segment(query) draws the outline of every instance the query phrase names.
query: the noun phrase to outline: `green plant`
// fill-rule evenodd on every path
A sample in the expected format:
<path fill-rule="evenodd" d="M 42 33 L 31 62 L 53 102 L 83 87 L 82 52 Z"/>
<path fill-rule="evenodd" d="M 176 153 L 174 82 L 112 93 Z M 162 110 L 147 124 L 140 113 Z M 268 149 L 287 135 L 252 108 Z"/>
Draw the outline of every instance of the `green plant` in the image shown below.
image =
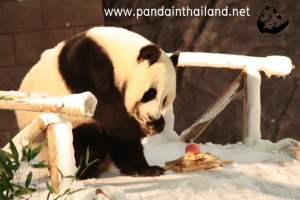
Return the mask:
<path fill-rule="evenodd" d="M 75 174 L 75 176 L 79 179 L 80 179 L 87 169 L 93 164 L 99 160 L 100 159 L 96 159 L 90 162 L 90 154 L 89 145 L 87 148 L 86 154 L 85 156 L 81 156 L 80 160 L 79 165 Z M 82 167 L 83 165 L 84 167 L 84 168 Z M 84 164 L 83 162 L 84 159 Z"/>
<path fill-rule="evenodd" d="M 52 196 L 53 198 L 53 200 L 57 200 L 63 198 L 63 199 L 67 199 L 68 196 L 72 196 L 75 193 L 80 191 L 85 190 L 85 188 L 75 189 L 77 190 L 72 190 L 72 188 L 71 188 L 73 184 L 76 179 L 76 176 L 74 175 L 64 176 L 62 172 L 58 169 L 59 172 L 61 177 L 61 182 L 60 180 L 59 186 L 59 188 L 66 179 L 71 179 L 70 188 L 66 189 L 63 193 L 61 192 L 59 193 L 62 193 L 54 197 Z M 55 194 L 55 190 L 47 180 L 46 184 L 48 191 L 49 191 L 47 196 L 47 200 L 49 200 L 51 195 L 56 195 Z"/>
<path fill-rule="evenodd" d="M 75 181 L 79 179 L 81 175 L 85 172 L 88 167 L 95 163 L 95 162 L 99 160 L 97 159 L 90 162 L 90 153 L 89 148 L 88 146 L 86 153 L 86 154 L 84 157 L 84 168 L 82 168 L 83 164 L 83 157 L 81 157 L 79 165 L 74 175 L 70 175 L 66 176 L 62 173 L 60 169 L 58 169 L 58 171 L 61 177 L 61 180 L 58 187 L 60 187 L 65 180 L 67 179 L 71 179 L 70 188 L 66 189 L 64 192 L 54 198 L 53 199 L 53 200 L 57 200 L 62 198 L 66 199 L 68 196 L 72 196 L 73 194 L 83 190 L 85 190 L 85 188 L 83 188 L 72 190 L 71 186 L 72 186 Z M 49 190 L 48 197 L 47 195 L 47 200 L 49 200 L 50 196 L 51 195 L 55 194 L 55 188 L 53 188 L 49 182 L 46 182 L 47 189 Z"/>
<path fill-rule="evenodd" d="M 33 174 L 31 170 L 28 174 L 22 174 L 20 168 L 24 169 L 25 167 L 38 168 L 49 168 L 49 165 L 43 161 L 37 162 L 33 162 L 36 157 L 47 144 L 47 140 L 43 141 L 40 145 L 33 149 L 31 140 L 28 145 L 22 147 L 22 156 L 20 160 L 20 156 L 14 143 L 10 139 L 9 143 L 11 152 L 7 152 L 1 149 L 0 150 L 0 200 L 26 199 L 24 195 L 29 195 L 37 190 L 37 185 L 32 184 L 32 180 Z M 71 186 L 84 171 L 91 165 L 97 161 L 97 160 L 90 162 L 90 152 L 88 147 L 87 149 L 84 161 L 85 168 L 82 169 L 82 159 L 74 175 L 65 176 L 62 172 L 58 169 L 61 179 L 59 186 L 67 179 L 71 179 L 71 183 L 69 188 L 59 195 L 55 196 L 55 190 L 48 181 L 46 185 L 49 192 L 47 198 L 48 199 L 52 196 L 54 200 L 65 199 L 70 196 L 77 192 L 84 190 L 83 188 L 72 190 Z M 25 182 L 21 183 L 25 176 L 26 176 Z M 81 172 L 79 175 L 79 170 Z"/>
<path fill-rule="evenodd" d="M 11 153 L 5 151 L 0 148 L 0 200 L 11 200 L 15 198 L 22 199 L 24 195 L 30 194 L 37 189 L 35 185 L 31 183 L 32 179 L 32 174 L 31 170 L 26 176 L 25 183 L 21 184 L 20 181 L 25 175 L 20 172 L 19 170 L 21 166 L 26 165 L 25 167 L 40 168 L 46 168 L 49 166 L 42 161 L 38 163 L 33 162 L 34 158 L 39 154 L 45 145 L 47 145 L 47 139 L 43 142 L 36 148 L 32 149 L 32 144 L 30 141 L 28 146 L 22 147 L 22 154 L 23 154 L 21 159 L 19 159 L 19 154 L 16 147 L 14 143 L 10 139 L 9 144 Z"/>

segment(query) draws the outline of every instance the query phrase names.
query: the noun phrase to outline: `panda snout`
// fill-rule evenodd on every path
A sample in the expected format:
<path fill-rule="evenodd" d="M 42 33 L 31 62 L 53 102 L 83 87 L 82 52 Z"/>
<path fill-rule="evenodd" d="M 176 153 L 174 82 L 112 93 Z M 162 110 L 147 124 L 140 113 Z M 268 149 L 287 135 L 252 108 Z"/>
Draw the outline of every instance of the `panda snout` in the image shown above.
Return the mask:
<path fill-rule="evenodd" d="M 163 116 L 160 115 L 156 116 L 150 115 L 152 114 L 147 113 L 147 118 L 148 116 L 147 123 L 152 123 L 158 120 Z"/>
<path fill-rule="evenodd" d="M 147 127 L 155 133 L 159 133 L 163 131 L 165 125 L 165 121 L 162 115 L 157 119 L 153 119 L 150 121 L 149 121 L 146 123 Z"/>

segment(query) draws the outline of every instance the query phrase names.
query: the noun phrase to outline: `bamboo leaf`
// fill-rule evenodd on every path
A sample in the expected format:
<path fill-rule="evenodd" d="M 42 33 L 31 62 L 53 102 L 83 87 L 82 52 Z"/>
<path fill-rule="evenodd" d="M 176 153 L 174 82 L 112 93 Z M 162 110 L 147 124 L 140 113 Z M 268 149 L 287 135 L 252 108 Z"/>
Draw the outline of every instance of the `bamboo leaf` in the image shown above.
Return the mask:
<path fill-rule="evenodd" d="M 47 140 L 44 140 L 42 143 L 31 151 L 29 157 L 29 161 L 33 160 L 41 151 L 47 144 Z"/>
<path fill-rule="evenodd" d="M 93 160 L 92 162 L 88 163 L 87 167 L 88 167 L 98 161 L 100 160 L 98 159 Z"/>
<path fill-rule="evenodd" d="M 46 184 L 47 188 L 51 194 L 54 194 L 55 192 L 54 188 L 52 187 L 48 181 L 46 181 Z"/>
<path fill-rule="evenodd" d="M 56 167 L 62 179 L 64 178 L 64 176 L 62 172 L 59 168 Z"/>
<path fill-rule="evenodd" d="M 85 188 L 81 188 L 70 192 L 69 195 L 73 194 L 77 192 L 79 192 L 87 189 Z"/>
<path fill-rule="evenodd" d="M 6 188 L 4 189 L 6 190 L 10 189 L 13 190 L 13 187 L 11 183 L 10 182 L 11 178 L 10 180 L 4 173 L 2 177 L 1 175 L 0 183 L 0 187 L 2 188 Z"/>
<path fill-rule="evenodd" d="M 76 177 L 77 179 L 79 172 L 79 171 L 81 168 L 81 166 L 79 165 L 75 172 L 74 177 Z"/>
<path fill-rule="evenodd" d="M 13 158 L 12 154 L 5 151 L 1 149 L 0 150 L 0 157 L 9 158 Z"/>
<path fill-rule="evenodd" d="M 0 100 L 14 100 L 22 98 L 16 95 L 1 95 L 0 98 Z"/>
<path fill-rule="evenodd" d="M 26 151 L 27 148 L 23 146 L 22 149 L 22 157 L 21 161 L 27 161 L 27 149 Z"/>
<path fill-rule="evenodd" d="M 19 197 L 25 195 L 30 194 L 36 191 L 36 189 L 34 188 L 20 188 L 16 191 L 15 192 L 15 196 Z"/>
<path fill-rule="evenodd" d="M 88 166 L 89 159 L 90 155 L 89 146 L 87 148 L 86 154 L 85 165 Z"/>
<path fill-rule="evenodd" d="M 32 178 L 32 172 L 28 172 L 30 173 L 28 174 L 25 182 L 25 187 L 28 188 L 31 182 Z"/>
<path fill-rule="evenodd" d="M 66 189 L 63 194 L 60 195 L 55 198 L 54 200 L 57 200 L 64 196 L 70 192 L 70 189 Z"/>
<path fill-rule="evenodd" d="M 3 169 L 1 176 L 1 180 L 5 174 L 6 175 L 7 175 L 8 178 L 12 179 L 14 175 L 13 174 L 13 170 L 11 168 L 11 164 L 10 166 L 11 162 L 9 162 L 11 161 L 7 162 L 2 159 L 0 159 L 0 164 L 2 171 Z"/>
<path fill-rule="evenodd" d="M 68 175 L 68 176 L 63 177 L 66 179 L 72 179 L 76 178 L 72 175 Z"/>
<path fill-rule="evenodd" d="M 12 153 L 13 158 L 16 163 L 19 162 L 19 154 L 14 143 L 13 144 L 12 140 L 9 141 L 10 147 L 10 149 Z"/>
<path fill-rule="evenodd" d="M 28 164 L 33 168 L 40 168 L 38 169 L 43 168 L 47 168 L 50 166 L 46 163 L 44 162 L 46 161 L 40 161 L 39 163 L 35 164 Z"/>

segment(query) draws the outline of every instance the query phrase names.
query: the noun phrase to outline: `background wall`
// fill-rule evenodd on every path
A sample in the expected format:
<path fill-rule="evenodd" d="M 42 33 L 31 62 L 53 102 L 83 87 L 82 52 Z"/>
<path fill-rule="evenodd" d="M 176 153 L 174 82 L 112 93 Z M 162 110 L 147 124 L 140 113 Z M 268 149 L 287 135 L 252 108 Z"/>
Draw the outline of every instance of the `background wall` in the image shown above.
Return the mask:
<path fill-rule="evenodd" d="M 22 1 L 0 1 L 0 90 L 16 90 L 26 72 L 39 58 L 40 53 L 44 50 L 53 46 L 60 41 L 92 26 L 103 24 L 103 17 L 106 25 L 121 26 L 139 33 L 160 45 L 165 51 L 170 52 L 180 49 L 182 51 L 197 51 L 248 55 L 252 56 L 285 55 L 290 57 L 296 67 L 292 74 L 284 78 L 272 78 L 268 79 L 262 74 L 262 115 L 261 128 L 263 138 L 277 141 L 286 137 L 290 137 L 300 140 L 300 90 L 299 86 L 300 75 L 298 67 L 300 63 L 299 54 L 299 35 L 298 31 L 300 5 L 297 0 L 280 1 L 280 0 L 254 2 L 250 0 L 233 0 L 229 1 L 215 0 L 196 1 L 188 0 L 183 1 L 177 0 L 162 1 L 156 0 L 148 1 L 144 0 L 128 1 L 107 0 L 102 2 L 98 0 L 63 0 L 59 1 L 33 0 L 26 0 Z M 200 68 L 179 68 L 178 73 L 178 93 L 175 103 L 175 128 L 179 133 L 193 123 L 204 111 L 228 86 L 240 72 L 235 70 Z M 157 16 L 136 18 L 132 17 L 109 17 L 102 14 L 102 7 L 107 8 L 155 8 L 176 6 L 181 7 L 187 5 L 191 8 L 199 8 L 203 6 L 214 8 L 223 8 L 227 6 L 231 8 L 250 8 L 250 17 L 161 17 Z M 199 141 L 204 142 L 209 141 L 217 143 L 237 142 L 241 140 L 242 120 L 242 99 L 239 97 L 232 102 L 212 123 L 202 135 Z M 285 30 L 275 35 L 263 34 L 258 31 L 256 21 L 261 11 L 267 5 L 276 7 L 290 23 Z M 13 134 L 17 131 L 13 112 L 0 110 L 0 137 L 3 142 L 7 133 Z M 297 34 L 291 38 L 286 36 Z"/>
<path fill-rule="evenodd" d="M 46 49 L 54 47 L 57 43 L 66 39 L 93 26 L 103 25 L 102 5 L 102 1 L 98 0 L 88 0 L 84 1 L 80 0 L 25 0 L 21 1 L 11 0 L 2 0 L 0 3 L 0 90 L 17 90 L 22 79 L 30 68 L 38 61 L 41 53 Z M 0 147 L 5 143 L 8 134 L 13 135 L 17 133 L 17 129 L 14 112 L 10 111 L 0 110 Z"/>

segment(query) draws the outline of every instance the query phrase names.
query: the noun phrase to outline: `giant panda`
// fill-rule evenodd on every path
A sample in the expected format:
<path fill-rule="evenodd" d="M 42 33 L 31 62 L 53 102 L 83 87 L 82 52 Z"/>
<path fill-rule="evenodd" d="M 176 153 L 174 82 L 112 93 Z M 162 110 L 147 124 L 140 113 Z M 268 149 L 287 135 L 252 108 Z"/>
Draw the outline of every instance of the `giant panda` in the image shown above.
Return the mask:
<path fill-rule="evenodd" d="M 175 53 L 169 58 L 165 52 L 156 45 L 140 35 L 122 28 L 112 27 L 96 27 L 60 43 L 52 49 L 47 50 L 42 54 L 38 63 L 34 65 L 26 75 L 21 84 L 19 90 L 26 92 L 42 92 L 58 96 L 89 91 L 93 93 L 98 101 L 95 113 L 93 118 L 67 118 L 73 124 L 73 142 L 75 153 L 76 164 L 79 165 L 81 159 L 85 159 L 87 148 L 89 148 L 90 160 L 98 160 L 85 170 L 78 173 L 81 179 L 97 177 L 113 163 L 119 170 L 121 174 L 135 176 L 156 176 L 164 174 L 164 169 L 158 166 L 149 166 L 144 156 L 141 138 L 160 132 L 164 129 L 165 121 L 161 113 L 171 105 L 176 95 L 176 81 L 175 68 L 180 53 Z M 22 128 L 32 121 L 37 116 L 30 112 L 16 111 L 18 126 Z M 43 136 L 36 141 L 41 141 Z"/>

